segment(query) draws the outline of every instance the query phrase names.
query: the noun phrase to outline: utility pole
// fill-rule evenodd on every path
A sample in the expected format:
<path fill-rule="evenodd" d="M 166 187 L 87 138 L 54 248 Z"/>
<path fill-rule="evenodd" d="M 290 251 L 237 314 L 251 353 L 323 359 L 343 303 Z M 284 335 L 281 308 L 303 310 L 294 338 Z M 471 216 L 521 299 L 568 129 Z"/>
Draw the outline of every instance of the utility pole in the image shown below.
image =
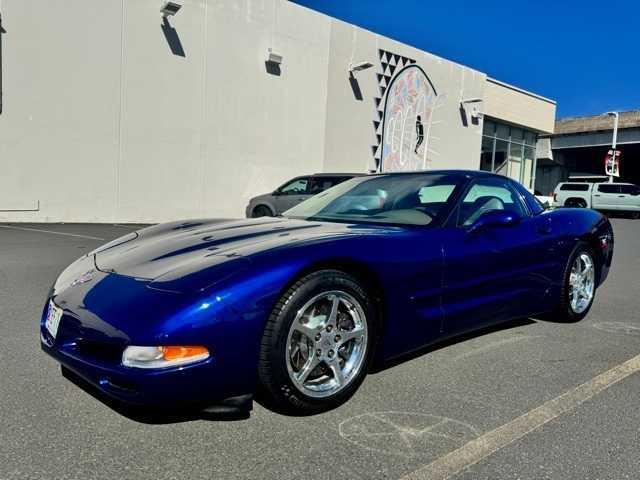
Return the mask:
<path fill-rule="evenodd" d="M 619 120 L 619 112 L 615 111 L 616 112 L 607 112 L 607 115 L 614 117 L 614 126 L 613 131 L 612 148 L 613 154 L 612 158 L 615 163 L 617 157 L 616 153 L 617 141 L 618 130 Z M 609 183 L 613 183 L 614 180 L 612 175 L 609 175 Z"/>

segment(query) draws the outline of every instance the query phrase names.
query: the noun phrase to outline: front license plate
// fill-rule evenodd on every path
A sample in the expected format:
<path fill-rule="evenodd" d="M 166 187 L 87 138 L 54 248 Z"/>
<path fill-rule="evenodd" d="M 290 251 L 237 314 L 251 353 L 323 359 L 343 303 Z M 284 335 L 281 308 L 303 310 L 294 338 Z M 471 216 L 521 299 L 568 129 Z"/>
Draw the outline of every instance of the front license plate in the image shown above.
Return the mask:
<path fill-rule="evenodd" d="M 47 330 L 51 335 L 54 339 L 56 337 L 61 318 L 63 314 L 63 310 L 55 305 L 52 301 L 50 301 L 46 319 L 45 324 Z"/>

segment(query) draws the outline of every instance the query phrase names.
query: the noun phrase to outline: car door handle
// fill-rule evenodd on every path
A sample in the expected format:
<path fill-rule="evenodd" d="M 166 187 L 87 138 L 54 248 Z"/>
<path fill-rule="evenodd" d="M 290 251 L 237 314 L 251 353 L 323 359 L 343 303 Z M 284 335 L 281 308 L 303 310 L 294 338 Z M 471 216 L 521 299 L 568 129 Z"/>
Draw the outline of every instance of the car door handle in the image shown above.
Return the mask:
<path fill-rule="evenodd" d="M 626 195 L 618 195 L 619 198 L 626 198 Z"/>
<path fill-rule="evenodd" d="M 599 194 L 595 194 L 592 196 L 596 197 L 600 197 L 600 195 Z"/>

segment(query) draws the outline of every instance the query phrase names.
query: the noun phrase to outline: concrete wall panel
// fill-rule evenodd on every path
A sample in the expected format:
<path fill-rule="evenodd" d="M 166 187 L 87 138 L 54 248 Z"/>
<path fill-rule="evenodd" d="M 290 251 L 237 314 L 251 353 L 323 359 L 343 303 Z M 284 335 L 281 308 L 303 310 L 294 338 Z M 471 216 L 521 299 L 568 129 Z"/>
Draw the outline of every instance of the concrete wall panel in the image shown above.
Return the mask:
<path fill-rule="evenodd" d="M 423 150 L 429 154 L 428 168 L 478 168 L 482 125 L 460 111 L 461 100 L 485 97 L 486 75 L 333 19 L 285 0 L 187 0 L 179 13 L 163 26 L 159 0 L 2 0 L 3 20 L 8 33 L 4 37 L 4 112 L 0 117 L 0 221 L 129 222 L 156 222 L 200 216 L 241 217 L 249 197 L 270 191 L 294 176 L 322 171 L 365 171 L 377 168 L 373 149 L 379 142 L 373 121 L 381 121 L 375 99 L 380 97 L 380 73 L 390 82 L 394 75 L 382 70 L 379 49 L 416 61 L 438 93 Z M 494 95 L 486 98 L 489 108 L 499 96 L 505 103 L 496 114 L 527 123 L 529 118 L 515 118 L 508 106 L 531 100 Z M 347 72 L 351 62 L 373 62 L 374 67 L 357 74 L 357 94 Z M 284 57 L 279 76 L 265 67 L 269 48 Z M 417 141 L 415 114 L 407 123 L 409 143 Z M 535 108 L 542 108 L 545 122 L 549 111 L 546 105 L 532 107 L 534 124 L 539 121 Z"/>
<path fill-rule="evenodd" d="M 555 102 L 504 83 L 488 78 L 485 92 L 484 112 L 491 117 L 522 126 L 544 133 L 553 133 L 555 123 L 556 107 Z"/>
<path fill-rule="evenodd" d="M 115 194 L 114 162 L 118 146 L 118 117 L 121 2 L 88 2 L 84 0 L 58 0 L 45 2 L 34 0 L 4 0 L 3 5 L 3 21 L 8 32 L 4 37 L 4 111 L 0 118 L 0 220 L 79 221 L 99 221 L 113 218 Z M 34 206 L 40 201 L 40 211 L 27 213 L 4 211 Z M 70 22 L 70 16 L 82 20 Z"/>

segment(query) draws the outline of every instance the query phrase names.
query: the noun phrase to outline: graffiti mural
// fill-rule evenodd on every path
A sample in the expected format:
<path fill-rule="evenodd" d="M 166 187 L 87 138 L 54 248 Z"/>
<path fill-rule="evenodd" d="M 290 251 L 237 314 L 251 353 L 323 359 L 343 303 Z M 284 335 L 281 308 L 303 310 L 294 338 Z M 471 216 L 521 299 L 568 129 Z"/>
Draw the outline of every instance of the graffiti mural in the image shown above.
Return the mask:
<path fill-rule="evenodd" d="M 381 171 L 403 171 L 424 170 L 428 168 L 429 137 L 434 108 L 436 104 L 437 94 L 423 70 L 414 64 L 400 71 L 394 78 L 387 91 L 387 95 L 383 117 L 382 142 L 382 149 L 380 167 Z"/>
<path fill-rule="evenodd" d="M 431 130 L 433 123 L 433 112 L 439 99 L 433 86 L 424 71 L 417 65 L 415 60 L 380 48 L 379 55 L 381 69 L 377 76 L 380 95 L 375 99 L 376 109 L 376 117 L 373 122 L 376 133 L 377 144 L 372 147 L 377 171 L 398 171 L 421 170 L 428 168 L 430 161 L 429 152 L 434 153 L 430 148 Z"/>

